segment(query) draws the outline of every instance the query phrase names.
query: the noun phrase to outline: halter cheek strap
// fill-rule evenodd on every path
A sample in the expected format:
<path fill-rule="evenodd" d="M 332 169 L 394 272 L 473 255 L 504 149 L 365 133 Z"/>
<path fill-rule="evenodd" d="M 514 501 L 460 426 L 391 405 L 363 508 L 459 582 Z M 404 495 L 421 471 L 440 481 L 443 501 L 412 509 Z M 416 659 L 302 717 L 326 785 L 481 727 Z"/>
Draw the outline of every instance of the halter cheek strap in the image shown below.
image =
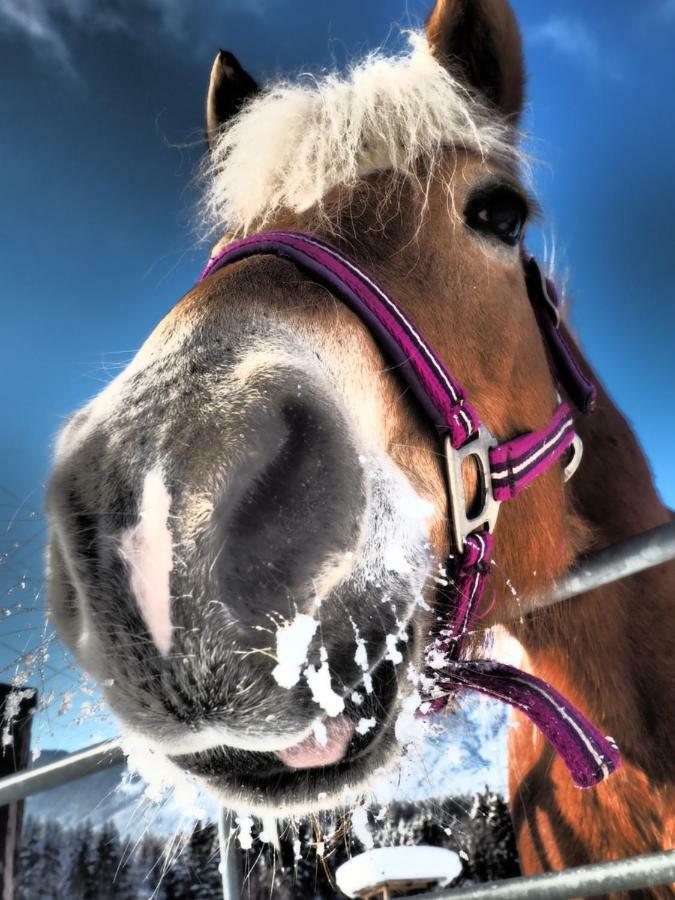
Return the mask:
<path fill-rule="evenodd" d="M 537 677 L 489 660 L 461 660 L 462 648 L 480 605 L 491 568 L 492 535 L 501 503 L 516 496 L 574 446 L 578 463 L 580 445 L 575 433 L 571 409 L 561 402 L 547 427 L 499 444 L 481 422 L 462 389 L 404 311 L 365 270 L 338 249 L 312 235 L 294 231 L 276 231 L 255 235 L 231 244 L 210 260 L 200 280 L 229 264 L 258 254 L 272 254 L 292 261 L 339 297 L 363 322 L 414 393 L 444 441 L 454 554 L 447 563 L 452 616 L 427 649 L 427 669 L 423 680 L 427 696 L 419 712 L 425 714 L 442 710 L 458 689 L 472 689 L 517 707 L 535 723 L 560 755 L 578 787 L 590 787 L 608 776 L 620 763 L 617 747 L 556 691 Z M 558 297 L 553 284 L 542 276 L 535 259 L 524 260 L 528 292 L 549 356 L 550 366 L 559 386 L 582 411 L 591 411 L 596 389 L 581 373 L 559 329 Z M 474 458 L 479 476 L 479 494 L 483 501 L 481 511 L 468 516 L 461 469 L 466 457 Z"/>

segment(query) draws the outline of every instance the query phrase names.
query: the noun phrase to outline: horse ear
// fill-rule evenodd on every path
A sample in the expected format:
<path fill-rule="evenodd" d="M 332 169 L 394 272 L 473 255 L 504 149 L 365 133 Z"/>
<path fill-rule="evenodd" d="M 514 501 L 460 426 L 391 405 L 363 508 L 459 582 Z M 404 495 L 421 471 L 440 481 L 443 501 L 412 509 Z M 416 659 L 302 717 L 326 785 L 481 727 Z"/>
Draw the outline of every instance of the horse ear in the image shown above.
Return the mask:
<path fill-rule="evenodd" d="M 433 52 L 442 63 L 472 88 L 478 91 L 504 115 L 516 122 L 523 107 L 525 76 L 520 31 L 508 0 L 438 0 L 427 22 L 427 36 Z"/>
<path fill-rule="evenodd" d="M 210 149 L 212 149 L 220 127 L 240 110 L 245 101 L 257 93 L 259 89 L 257 83 L 242 67 L 234 55 L 228 51 L 219 50 L 212 67 L 206 105 L 206 134 Z"/>

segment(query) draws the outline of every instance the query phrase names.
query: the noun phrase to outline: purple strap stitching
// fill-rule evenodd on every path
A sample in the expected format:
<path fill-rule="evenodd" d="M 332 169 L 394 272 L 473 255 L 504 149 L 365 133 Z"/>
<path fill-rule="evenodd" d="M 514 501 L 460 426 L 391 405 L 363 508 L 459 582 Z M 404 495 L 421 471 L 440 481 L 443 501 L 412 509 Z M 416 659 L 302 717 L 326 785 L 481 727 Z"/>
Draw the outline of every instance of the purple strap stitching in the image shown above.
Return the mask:
<path fill-rule="evenodd" d="M 316 238 L 300 232 L 286 232 L 289 236 L 315 247 L 328 254 L 340 263 L 346 266 L 357 276 L 368 293 L 373 291 L 402 325 L 409 337 L 411 337 L 436 372 L 436 380 L 441 379 L 441 384 L 445 383 L 445 390 L 449 393 L 455 405 L 452 418 L 456 420 L 460 414 L 464 418 L 463 430 L 465 434 L 462 443 L 478 432 L 480 425 L 477 415 L 468 404 L 463 390 L 452 377 L 443 363 L 418 332 L 415 325 L 407 318 L 398 305 L 380 285 L 348 256 Z"/>
<path fill-rule="evenodd" d="M 445 673 L 449 681 L 442 686 L 452 689 L 455 684 L 475 690 L 516 707 L 526 714 L 544 735 L 562 759 L 578 787 L 589 788 L 606 778 L 621 765 L 618 749 L 612 740 L 603 736 L 590 722 L 557 691 L 541 679 L 507 665 L 483 660 L 452 662 Z"/>
<path fill-rule="evenodd" d="M 252 253 L 275 253 L 291 259 L 337 289 L 363 319 L 366 312 L 369 324 L 399 363 L 414 368 L 416 379 L 410 379 L 417 395 L 427 410 L 431 400 L 436 410 L 430 414 L 440 427 L 449 430 L 453 445 L 458 448 L 477 432 L 479 425 L 478 417 L 466 400 L 463 392 L 450 375 L 445 367 L 389 295 L 345 255 L 312 237 L 299 232 L 271 232 L 244 239 L 227 247 L 211 260 L 201 276 L 202 280 L 227 263 Z M 326 279 L 328 273 L 335 280 Z"/>
<path fill-rule="evenodd" d="M 573 443 L 575 433 L 572 412 L 566 404 L 561 404 L 547 427 L 541 431 L 526 434 L 491 449 L 489 454 L 494 497 L 498 500 L 503 501 L 516 496 L 559 458 Z"/>

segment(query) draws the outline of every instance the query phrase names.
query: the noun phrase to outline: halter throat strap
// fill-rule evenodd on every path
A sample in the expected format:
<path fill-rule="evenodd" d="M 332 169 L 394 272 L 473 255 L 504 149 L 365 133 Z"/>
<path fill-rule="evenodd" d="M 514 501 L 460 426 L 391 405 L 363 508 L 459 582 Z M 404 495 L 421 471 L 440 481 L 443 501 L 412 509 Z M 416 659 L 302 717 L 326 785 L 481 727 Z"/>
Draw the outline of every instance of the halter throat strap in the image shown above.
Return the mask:
<path fill-rule="evenodd" d="M 483 596 L 489 576 L 493 534 L 501 502 L 512 499 L 558 460 L 577 441 L 570 407 L 561 401 L 547 427 L 500 443 L 485 428 L 463 390 L 408 316 L 374 278 L 346 254 L 316 236 L 298 231 L 275 231 L 254 235 L 227 246 L 208 262 L 200 282 L 228 264 L 256 255 L 270 254 L 292 261 L 338 297 L 361 319 L 437 428 L 445 448 L 454 553 L 447 566 L 452 609 L 451 617 L 427 648 L 427 670 L 421 678 L 426 695 L 421 714 L 440 711 L 457 690 L 469 688 L 511 704 L 529 716 L 560 755 L 578 787 L 590 787 L 608 776 L 620 764 L 617 748 L 550 686 L 530 675 L 492 661 L 461 659 L 461 652 Z M 543 277 L 534 258 L 523 262 L 528 292 L 547 350 L 554 379 L 583 412 L 591 411 L 596 391 L 580 370 L 560 331 L 559 303 L 554 284 Z M 462 465 L 467 456 L 476 459 L 483 509 L 469 518 L 462 477 Z"/>

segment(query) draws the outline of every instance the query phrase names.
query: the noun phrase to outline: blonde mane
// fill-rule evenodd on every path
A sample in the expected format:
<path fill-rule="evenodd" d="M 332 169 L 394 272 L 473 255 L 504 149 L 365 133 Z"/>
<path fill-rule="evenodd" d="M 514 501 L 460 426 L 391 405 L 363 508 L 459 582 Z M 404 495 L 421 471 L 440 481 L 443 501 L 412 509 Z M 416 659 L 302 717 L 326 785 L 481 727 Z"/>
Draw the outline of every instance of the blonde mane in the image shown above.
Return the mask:
<path fill-rule="evenodd" d="M 315 206 L 320 213 L 325 195 L 337 186 L 352 191 L 367 175 L 380 170 L 419 180 L 420 160 L 428 177 L 433 175 L 444 149 L 462 146 L 486 156 L 503 158 L 512 164 L 520 160 L 512 129 L 491 110 L 487 110 L 433 55 L 423 34 L 411 33 L 409 53 L 388 58 L 379 53 L 371 54 L 342 77 L 331 72 L 319 80 L 305 76 L 300 83 L 277 82 L 258 95 L 222 130 L 202 172 L 204 189 L 200 212 L 205 234 L 242 236 L 266 226 L 283 210 L 301 213 Z"/>

